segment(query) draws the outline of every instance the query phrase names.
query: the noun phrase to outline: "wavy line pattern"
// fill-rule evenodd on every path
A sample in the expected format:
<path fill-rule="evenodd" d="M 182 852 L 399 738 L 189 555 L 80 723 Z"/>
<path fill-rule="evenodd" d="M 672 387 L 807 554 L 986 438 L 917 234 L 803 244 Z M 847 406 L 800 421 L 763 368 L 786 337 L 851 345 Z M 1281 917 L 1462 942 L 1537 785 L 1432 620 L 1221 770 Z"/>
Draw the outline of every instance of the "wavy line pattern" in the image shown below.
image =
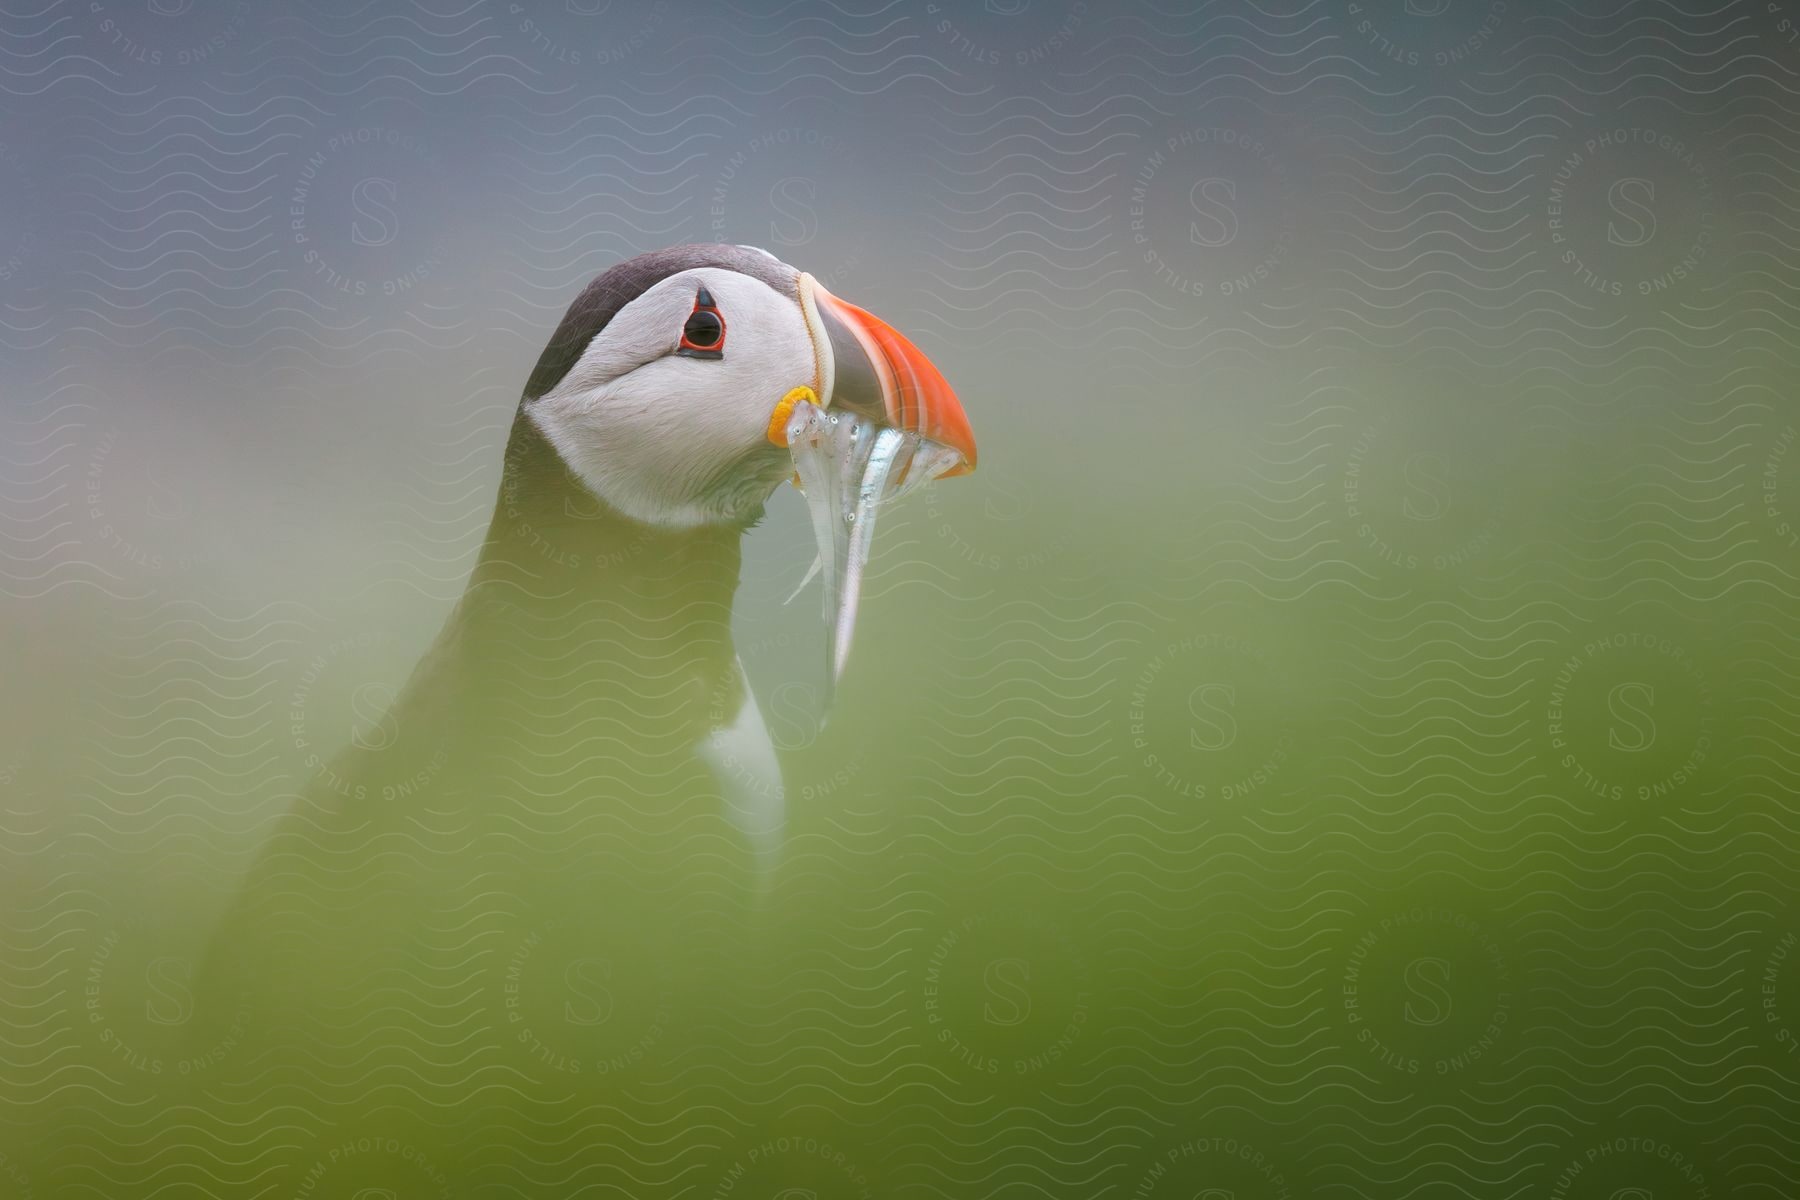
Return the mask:
<path fill-rule="evenodd" d="M 0 1191 L 13 1196 L 1291 1197 L 1787 1197 L 1800 1170 L 1800 632 L 1800 300 L 1800 7 L 1761 0 L 1220 0 L 424 0 L 20 1 L 0 11 L 0 1008 Z M 735 598 L 690 561 L 631 541 L 607 549 L 635 583 L 606 595 L 569 586 L 590 512 L 575 501 L 515 559 L 484 560 L 521 382 L 578 287 L 631 253 L 695 239 L 761 245 L 907 330 L 955 382 L 983 439 L 980 473 L 924 489 L 884 520 L 865 579 L 857 652 L 827 723 L 811 592 L 782 607 L 811 554 L 800 508 L 784 492 L 751 536 Z M 731 642 L 780 758 L 787 827 L 776 866 L 756 865 L 692 748 L 694 695 L 725 715 L 739 685 L 705 673 Z M 478 669 L 409 677 L 458 600 L 480 614 Z M 484 696 L 479 723 L 441 720 L 451 686 Z"/>

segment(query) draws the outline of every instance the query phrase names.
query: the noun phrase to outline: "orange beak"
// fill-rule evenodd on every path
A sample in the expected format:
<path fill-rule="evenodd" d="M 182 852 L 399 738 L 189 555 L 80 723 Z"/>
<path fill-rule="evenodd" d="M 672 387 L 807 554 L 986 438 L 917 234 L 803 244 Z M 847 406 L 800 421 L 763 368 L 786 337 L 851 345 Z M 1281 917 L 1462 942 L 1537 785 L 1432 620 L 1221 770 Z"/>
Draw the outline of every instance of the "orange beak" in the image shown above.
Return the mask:
<path fill-rule="evenodd" d="M 855 305 L 834 296 L 807 276 L 802 290 L 809 293 L 819 319 L 814 340 L 821 352 L 821 392 L 825 408 L 850 411 L 905 432 L 913 432 L 959 453 L 963 460 L 944 475 L 967 474 L 976 467 L 976 443 L 964 409 L 940 371 L 912 342 L 880 318 Z"/>

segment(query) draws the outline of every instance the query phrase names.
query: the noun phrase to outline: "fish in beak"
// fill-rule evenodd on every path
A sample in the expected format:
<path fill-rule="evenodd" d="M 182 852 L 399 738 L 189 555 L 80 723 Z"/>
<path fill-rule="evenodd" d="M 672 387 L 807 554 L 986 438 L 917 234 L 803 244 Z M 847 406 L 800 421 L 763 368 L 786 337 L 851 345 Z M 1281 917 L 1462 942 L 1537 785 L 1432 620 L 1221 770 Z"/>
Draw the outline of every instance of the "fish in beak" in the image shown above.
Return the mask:
<path fill-rule="evenodd" d="M 771 413 L 769 439 L 790 449 L 798 486 L 808 501 L 819 552 L 812 573 L 821 573 L 828 660 L 825 699 L 827 713 L 847 660 L 878 511 L 884 505 L 930 480 L 973 471 L 977 451 L 966 413 L 941 373 L 909 339 L 868 311 L 834 296 L 804 272 L 799 281 L 800 300 L 814 345 L 817 388 L 794 388 Z"/>

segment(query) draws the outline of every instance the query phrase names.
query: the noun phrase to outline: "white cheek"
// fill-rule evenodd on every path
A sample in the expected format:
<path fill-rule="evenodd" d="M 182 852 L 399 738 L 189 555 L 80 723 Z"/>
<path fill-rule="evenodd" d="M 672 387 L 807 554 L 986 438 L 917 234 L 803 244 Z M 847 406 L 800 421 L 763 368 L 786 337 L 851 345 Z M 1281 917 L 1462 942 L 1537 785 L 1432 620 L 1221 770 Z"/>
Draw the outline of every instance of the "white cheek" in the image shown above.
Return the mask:
<path fill-rule="evenodd" d="M 559 454 L 598 497 L 636 519 L 668 525 L 693 525 L 728 515 L 706 510 L 708 488 L 716 486 L 721 472 L 758 450 L 769 448 L 767 429 L 771 412 L 790 388 L 813 382 L 813 348 L 797 303 L 739 276 L 714 286 L 727 324 L 724 357 L 715 361 L 667 354 L 589 388 L 560 387 L 531 405 L 531 417 Z M 574 384 L 582 373 L 574 371 L 567 383 Z"/>
<path fill-rule="evenodd" d="M 705 519 L 689 502 L 706 464 L 718 454 L 718 443 L 711 437 L 678 438 L 670 427 L 662 392 L 648 377 L 652 372 L 644 370 L 584 395 L 562 395 L 539 402 L 532 410 L 532 418 L 563 460 L 595 495 L 632 518 L 658 524 L 689 525 Z"/>

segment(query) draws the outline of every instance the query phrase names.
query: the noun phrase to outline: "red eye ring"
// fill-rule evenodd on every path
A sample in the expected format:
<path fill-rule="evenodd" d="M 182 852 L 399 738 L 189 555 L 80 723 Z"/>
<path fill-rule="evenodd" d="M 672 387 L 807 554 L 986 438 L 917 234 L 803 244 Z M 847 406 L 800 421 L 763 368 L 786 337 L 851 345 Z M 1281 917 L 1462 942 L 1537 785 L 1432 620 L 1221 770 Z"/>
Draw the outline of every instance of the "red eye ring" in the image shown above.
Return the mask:
<path fill-rule="evenodd" d="M 706 359 L 722 359 L 726 333 L 725 321 L 708 290 L 702 286 L 697 293 L 694 306 L 685 322 L 676 353 L 681 356 Z"/>

